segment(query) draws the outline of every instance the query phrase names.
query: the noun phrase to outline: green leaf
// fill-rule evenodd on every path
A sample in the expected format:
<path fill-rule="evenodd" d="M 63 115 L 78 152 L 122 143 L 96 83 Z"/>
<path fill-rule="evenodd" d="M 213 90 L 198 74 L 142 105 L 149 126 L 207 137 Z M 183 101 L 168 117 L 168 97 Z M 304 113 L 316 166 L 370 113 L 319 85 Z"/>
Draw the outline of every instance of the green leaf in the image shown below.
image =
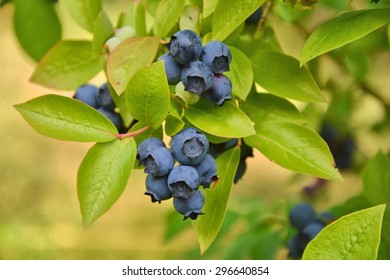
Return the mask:
<path fill-rule="evenodd" d="M 184 6 L 185 0 L 162 0 L 158 6 L 154 23 L 153 27 L 153 31 L 156 36 L 161 37 L 165 37 L 175 24 L 180 16 L 182 10 Z"/>
<path fill-rule="evenodd" d="M 387 32 L 388 36 L 389 45 L 390 47 L 390 24 L 388 24 Z"/>
<path fill-rule="evenodd" d="M 97 52 L 100 53 L 101 50 L 106 41 L 114 35 L 114 28 L 107 14 L 103 11 L 101 12 L 100 12 L 96 20 L 94 27 L 94 31 L 92 43 L 92 49 Z"/>
<path fill-rule="evenodd" d="M 97 143 L 88 151 L 79 168 L 77 176 L 77 189 L 83 222 L 84 227 L 87 228 L 95 221 L 111 208 L 114 203 L 119 199 L 125 188 L 134 165 L 137 152 L 135 141 L 131 137 L 123 140 L 116 140 L 105 143 Z"/>
<path fill-rule="evenodd" d="M 213 13 L 214 13 L 215 10 L 219 0 L 203 0 L 203 18 L 206 18 Z"/>
<path fill-rule="evenodd" d="M 375 157 L 368 162 L 364 168 L 362 172 L 363 186 L 363 195 L 369 202 L 373 204 L 390 203 L 390 168 L 389 170 L 390 162 L 390 155 L 386 155 L 382 152 L 378 152 Z"/>
<path fill-rule="evenodd" d="M 60 0 L 61 4 L 66 8 L 74 20 L 82 27 L 88 31 L 93 32 L 94 28 L 95 21 L 98 15 L 102 9 L 102 5 L 101 0 Z"/>
<path fill-rule="evenodd" d="M 183 129 L 184 125 L 185 125 L 184 121 L 180 118 L 172 114 L 168 114 L 165 121 L 165 132 L 168 136 L 172 136 L 176 134 Z"/>
<path fill-rule="evenodd" d="M 247 18 L 258 8 L 266 1 L 264 0 L 244 0 L 240 1 L 234 0 L 225 0 L 223 1 L 219 1 L 215 9 L 212 21 L 212 35 L 214 40 L 222 41 L 226 38 Z"/>
<path fill-rule="evenodd" d="M 85 41 L 66 41 L 62 40 L 57 43 L 40 61 L 31 77 L 31 81 L 51 88 L 67 90 L 72 90 L 87 82 L 95 76 L 100 70 L 100 63 L 98 54 L 93 52 L 92 53 L 91 42 Z"/>
<path fill-rule="evenodd" d="M 249 95 L 245 103 L 242 103 L 241 108 L 251 119 L 257 122 L 267 122 L 278 121 L 293 122 L 299 124 L 304 124 L 306 121 L 304 117 L 294 105 L 287 100 L 270 94 L 253 93 Z"/>
<path fill-rule="evenodd" d="M 249 145 L 257 149 L 269 159 L 290 170 L 302 173 L 309 174 L 326 179 L 342 181 L 342 177 L 336 168 L 332 155 L 325 141 L 313 130 L 303 126 L 294 123 L 286 122 L 264 121 L 260 119 L 255 121 L 256 123 L 255 127 L 256 135 L 245 138 L 245 142 Z"/>
<path fill-rule="evenodd" d="M 34 60 L 39 61 L 43 56 L 55 43 L 61 39 L 61 25 L 54 7 L 55 2 L 50 1 L 34 0 L 14 0 L 14 11 L 13 20 L 15 33 L 22 47 Z"/>
<path fill-rule="evenodd" d="M 257 83 L 271 93 L 283 97 L 306 102 L 324 102 L 326 101 L 322 93 L 314 79 L 308 70 L 304 67 L 300 68 L 299 61 L 292 57 L 275 51 L 265 50 L 267 51 L 260 51 L 252 58 L 252 62 L 255 82 Z"/>
<path fill-rule="evenodd" d="M 113 99 L 115 104 L 119 110 L 119 113 L 122 118 L 122 119 L 124 122 L 125 127 L 129 127 L 130 125 L 134 120 L 134 119 L 129 112 L 127 107 L 125 95 L 122 95 L 118 96 L 112 86 L 108 83 L 109 90 L 110 94 Z"/>
<path fill-rule="evenodd" d="M 185 30 L 185 29 L 194 31 L 198 34 L 200 33 L 199 18 L 200 14 L 199 7 L 195 6 L 185 6 L 180 16 L 179 24 L 180 30 Z"/>
<path fill-rule="evenodd" d="M 138 36 L 145 36 L 147 35 L 147 31 L 145 17 L 145 13 L 144 2 L 132 1 L 129 5 L 127 12 L 122 14 L 119 20 L 118 26 L 120 27 L 125 26 L 131 26 L 135 29 Z"/>
<path fill-rule="evenodd" d="M 221 106 L 216 106 L 212 103 L 201 98 L 196 104 L 190 106 L 185 110 L 184 115 L 193 125 L 206 132 L 217 136 L 229 138 L 240 138 L 255 134 L 252 122 L 246 114 L 242 111 L 232 102 L 226 102 Z"/>
<path fill-rule="evenodd" d="M 75 99 L 58 95 L 48 94 L 14 106 L 28 123 L 39 133 L 46 136 L 61 140 L 85 142 L 104 142 L 114 140 L 115 136 L 118 132 L 114 125 L 103 115 L 93 108 Z"/>
<path fill-rule="evenodd" d="M 156 37 L 134 37 L 125 40 L 110 53 L 107 64 L 107 73 L 108 79 L 118 95 L 120 95 L 126 88 L 129 81 L 138 70 L 151 63 L 156 55 L 160 40 Z"/>
<path fill-rule="evenodd" d="M 165 73 L 163 61 L 159 61 L 151 66 L 139 70 L 129 82 L 125 92 L 126 103 L 130 114 L 136 119 L 142 123 L 146 124 L 155 129 L 159 127 L 165 119 L 169 111 L 170 103 L 170 93 L 168 84 Z"/>
<path fill-rule="evenodd" d="M 223 73 L 231 80 L 232 84 L 232 94 L 242 100 L 245 100 L 250 91 L 253 84 L 253 72 L 251 62 L 247 56 L 243 52 L 236 48 L 229 46 L 232 54 L 232 60 L 230 66 L 230 72 Z"/>
<path fill-rule="evenodd" d="M 360 38 L 382 26 L 389 22 L 390 22 L 390 9 L 370 9 L 368 10 L 359 10 L 345 13 L 328 21 L 316 28 L 305 43 L 302 51 L 300 64 L 302 65 L 314 58 L 322 54 L 342 46 Z"/>
<path fill-rule="evenodd" d="M 385 205 L 379 205 L 374 207 L 355 212 L 340 218 L 326 227 L 309 243 L 304 252 L 303 257 L 304 260 L 375 260 L 377 257 L 378 249 L 380 242 L 380 236 Z"/>
<path fill-rule="evenodd" d="M 228 150 L 222 154 L 217 159 L 217 172 L 219 179 L 215 185 L 204 191 L 205 199 L 205 204 L 202 211 L 206 214 L 199 216 L 194 223 L 197 233 L 201 254 L 205 253 L 215 239 L 222 225 L 225 215 L 233 181 L 240 157 L 240 149 L 238 147 Z"/>

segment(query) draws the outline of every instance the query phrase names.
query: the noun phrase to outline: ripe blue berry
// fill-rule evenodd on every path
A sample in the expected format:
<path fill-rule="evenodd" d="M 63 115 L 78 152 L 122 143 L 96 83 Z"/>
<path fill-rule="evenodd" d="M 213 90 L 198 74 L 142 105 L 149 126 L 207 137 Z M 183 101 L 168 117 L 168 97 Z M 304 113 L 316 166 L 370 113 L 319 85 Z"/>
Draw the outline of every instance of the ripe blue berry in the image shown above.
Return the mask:
<path fill-rule="evenodd" d="M 190 196 L 188 198 L 174 197 L 173 200 L 174 207 L 176 211 L 184 215 L 184 220 L 188 218 L 192 219 L 193 220 L 197 219 L 198 215 L 203 215 L 202 211 L 201 211 L 204 205 L 205 199 L 203 194 L 201 191 L 197 190 L 197 191 L 192 192 Z"/>
<path fill-rule="evenodd" d="M 313 208 L 311 204 L 307 203 L 300 203 L 291 209 L 290 214 L 290 219 L 291 225 L 298 229 L 299 231 L 303 231 L 304 228 L 310 224 L 316 222 L 317 217 L 316 212 Z"/>
<path fill-rule="evenodd" d="M 181 81 L 181 74 L 183 67 L 184 66 L 180 64 L 175 61 L 170 53 L 167 53 L 158 58 L 158 60 L 163 60 L 164 62 L 164 67 L 168 82 L 170 85 L 174 85 Z"/>
<path fill-rule="evenodd" d="M 310 241 L 309 237 L 301 233 L 296 234 L 298 235 L 293 236 L 290 240 L 287 245 L 288 251 L 288 256 L 293 259 L 301 259 L 303 253 L 307 245 Z"/>
<path fill-rule="evenodd" d="M 165 146 L 164 142 L 160 139 L 155 137 L 151 137 L 146 139 L 139 144 L 137 148 L 137 159 L 141 161 L 145 159 L 148 155 L 151 150 L 158 147 L 165 147 Z"/>
<path fill-rule="evenodd" d="M 157 147 L 150 150 L 147 154 L 146 158 L 139 161 L 145 166 L 144 173 L 149 173 L 157 177 L 168 175 L 174 167 L 174 160 L 170 151 L 165 147 Z"/>
<path fill-rule="evenodd" d="M 156 177 L 150 174 L 148 174 L 146 178 L 146 190 L 145 195 L 149 195 L 150 196 L 153 203 L 157 201 L 160 203 L 162 200 L 166 200 L 172 197 L 172 194 L 168 187 L 167 180 L 168 176 L 160 177 Z"/>
<path fill-rule="evenodd" d="M 319 232 L 324 228 L 324 225 L 317 222 L 315 222 L 308 225 L 303 229 L 302 233 L 309 237 L 310 240 L 314 239 Z"/>
<path fill-rule="evenodd" d="M 206 66 L 203 62 L 199 61 L 193 61 L 183 68 L 181 75 L 181 80 L 184 86 L 186 91 L 192 92 L 198 95 L 200 95 L 211 87 L 214 77 L 212 72 L 209 67 Z"/>
<path fill-rule="evenodd" d="M 194 128 L 188 128 L 181 131 L 174 136 L 171 141 L 171 148 L 174 159 L 180 163 L 186 165 L 196 165 L 200 163 L 205 157 L 207 153 L 209 147 L 209 143 L 206 136 L 198 130 Z"/>
<path fill-rule="evenodd" d="M 199 58 L 202 50 L 202 45 L 200 37 L 194 32 L 190 30 L 181 30 L 172 35 L 170 42 L 168 46 L 170 54 L 171 54 L 175 61 L 181 64 L 186 64 Z"/>
<path fill-rule="evenodd" d="M 208 153 L 201 163 L 195 166 L 194 166 L 198 173 L 200 178 L 200 185 L 201 185 L 205 188 L 209 188 L 211 183 L 217 180 L 218 179 L 217 174 L 217 167 L 215 159 L 209 154 Z"/>
<path fill-rule="evenodd" d="M 114 111 L 115 107 L 116 107 L 114 102 L 110 94 L 110 93 L 107 82 L 106 84 L 105 82 L 99 89 L 98 98 L 98 102 L 101 107 L 107 110 Z"/>
<path fill-rule="evenodd" d="M 123 129 L 124 125 L 122 118 L 121 119 L 120 115 L 113 111 L 105 109 L 106 108 L 100 107 L 97 110 L 107 117 L 116 127 L 119 130 L 117 131 L 121 131 Z"/>
<path fill-rule="evenodd" d="M 178 166 L 174 167 L 172 171 L 169 173 L 168 180 L 168 186 L 172 193 L 172 197 L 177 197 L 188 198 L 194 190 L 198 189 L 199 185 L 199 175 L 197 171 L 194 167 L 181 165 L 183 166 Z"/>
<path fill-rule="evenodd" d="M 263 12 L 263 11 L 262 7 L 260 7 L 248 17 L 245 21 L 246 24 L 249 24 L 254 25 L 258 23 L 262 16 Z"/>
<path fill-rule="evenodd" d="M 81 86 L 77 89 L 75 93 L 74 98 L 94 108 L 98 108 L 99 106 L 97 99 L 99 90 L 96 86 L 88 84 L 86 84 Z"/>
<path fill-rule="evenodd" d="M 229 64 L 230 64 L 232 57 L 231 51 L 227 45 L 219 41 L 212 41 L 204 45 L 199 59 L 203 62 L 215 73 L 219 74 L 226 71 L 230 70 Z"/>
<path fill-rule="evenodd" d="M 214 77 L 211 87 L 205 92 L 204 92 L 203 96 L 208 100 L 220 106 L 221 105 L 227 100 L 233 99 L 232 98 L 232 86 L 231 82 L 228 77 L 222 74 L 216 74 Z"/>

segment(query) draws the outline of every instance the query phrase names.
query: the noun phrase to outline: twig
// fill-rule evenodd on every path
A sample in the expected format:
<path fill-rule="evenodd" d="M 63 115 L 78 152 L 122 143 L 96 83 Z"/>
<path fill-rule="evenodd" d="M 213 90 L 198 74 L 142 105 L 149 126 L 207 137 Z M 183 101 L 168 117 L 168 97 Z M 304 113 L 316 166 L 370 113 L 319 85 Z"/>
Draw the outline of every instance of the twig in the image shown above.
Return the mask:
<path fill-rule="evenodd" d="M 121 139 L 132 137 L 134 137 L 148 130 L 151 127 L 148 125 L 146 126 L 134 131 L 122 134 L 115 134 L 116 138 Z"/>

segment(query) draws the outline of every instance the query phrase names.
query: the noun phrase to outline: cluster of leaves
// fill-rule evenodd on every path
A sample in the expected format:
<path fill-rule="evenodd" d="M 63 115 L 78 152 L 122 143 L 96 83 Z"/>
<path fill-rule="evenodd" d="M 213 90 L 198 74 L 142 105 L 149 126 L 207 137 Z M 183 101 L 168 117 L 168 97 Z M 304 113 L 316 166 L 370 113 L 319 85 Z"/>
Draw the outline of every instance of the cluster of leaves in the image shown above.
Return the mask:
<path fill-rule="evenodd" d="M 390 11 L 389 7 L 352 11 L 342 14 L 316 28 L 306 41 L 299 60 L 285 53 L 272 33 L 270 25 L 264 28 L 264 21 L 272 9 L 286 5 L 281 1 L 249 0 L 206 1 L 164 0 L 130 1 L 128 10 L 119 15 L 115 26 L 103 8 L 102 2 L 97 0 L 62 0 L 58 3 L 64 6 L 80 26 L 91 33 L 91 40 L 75 40 L 61 39 L 61 25 L 56 14 L 53 1 L 29 0 L 14 0 L 15 8 L 14 20 L 16 33 L 22 46 L 30 56 L 38 62 L 30 81 L 51 88 L 72 91 L 89 81 L 101 71 L 105 72 L 113 99 L 128 129 L 128 133 L 120 134 L 110 121 L 94 109 L 69 97 L 50 94 L 16 105 L 16 109 L 36 131 L 46 136 L 67 141 L 96 142 L 88 152 L 80 166 L 77 178 L 77 188 L 84 226 L 88 227 L 114 204 L 122 194 L 136 161 L 137 144 L 149 137 L 173 136 L 185 126 L 194 126 L 206 133 L 211 142 L 220 143 L 239 138 L 277 164 L 287 169 L 329 180 L 342 180 L 328 146 L 318 133 L 307 125 L 307 120 L 291 100 L 307 103 L 325 103 L 326 99 L 311 71 L 305 65 L 320 56 L 356 40 L 389 23 Z M 233 59 L 227 75 L 232 82 L 233 99 L 218 107 L 204 99 L 190 106 L 184 106 L 171 98 L 174 89 L 167 84 L 163 61 L 155 61 L 164 51 L 164 42 L 168 42 L 171 35 L 179 29 L 190 29 L 202 35 L 203 43 L 213 40 L 225 41 L 231 50 Z M 240 148 L 236 147 L 221 154 L 217 160 L 220 179 L 214 188 L 206 194 L 205 215 L 194 222 L 202 254 L 206 251 L 215 239 L 223 223 L 234 178 L 240 159 Z M 109 54 L 104 47 L 104 43 L 113 36 L 115 29 L 123 26 L 133 26 L 138 36 L 124 40 Z M 245 20 L 264 4 L 263 17 L 255 28 L 246 25 Z M 383 206 L 378 207 L 368 211 L 383 211 Z M 308 253 L 303 257 L 313 256 Z"/>

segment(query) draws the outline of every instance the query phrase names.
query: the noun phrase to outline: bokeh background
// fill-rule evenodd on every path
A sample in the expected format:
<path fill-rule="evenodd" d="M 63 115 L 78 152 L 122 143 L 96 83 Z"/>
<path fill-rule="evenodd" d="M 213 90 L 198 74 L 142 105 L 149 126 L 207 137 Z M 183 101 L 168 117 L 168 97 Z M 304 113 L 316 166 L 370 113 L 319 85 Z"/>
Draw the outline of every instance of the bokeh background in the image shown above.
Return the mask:
<path fill-rule="evenodd" d="M 276 165 L 256 152 L 254 157 L 248 159 L 248 170 L 243 179 L 234 185 L 228 207 L 236 222 L 233 227 L 224 230 L 215 246 L 203 256 L 199 255 L 195 230 L 191 226 L 191 221 L 182 221 L 181 216 L 173 212 L 172 200 L 158 205 L 150 203 L 149 197 L 144 196 L 144 186 L 145 174 L 140 170 L 134 171 L 122 196 L 109 211 L 87 230 L 82 227 L 76 189 L 76 177 L 78 166 L 92 143 L 78 143 L 64 142 L 47 138 L 36 133 L 14 109 L 13 105 L 47 93 L 55 93 L 72 97 L 73 92 L 51 90 L 29 82 L 35 63 L 21 49 L 13 32 L 12 19 L 13 5 L 6 5 L 0 11 L 0 229 L 0 259 L 190 259 L 194 258 L 215 259 L 224 257 L 230 244 L 248 230 L 248 225 L 241 216 L 253 215 L 253 219 L 267 218 L 280 219 L 285 222 L 288 205 L 303 200 L 302 187 L 313 182 L 314 178 L 295 174 Z M 353 120 L 360 129 L 355 132 L 358 145 L 357 159 L 362 161 L 372 156 L 380 149 L 387 151 L 389 147 L 388 138 L 371 133 L 368 128 L 384 116 L 384 108 L 377 99 L 369 95 L 359 100 Z M 344 183 L 329 183 L 326 188 L 314 202 L 318 210 L 325 210 L 344 201 L 361 190 L 361 181 L 355 172 L 343 172 Z M 389 103 L 389 74 L 390 56 L 389 51 L 376 53 L 372 58 L 367 80 Z M 275 19 L 271 19 L 284 51 L 298 57 L 306 36 L 294 27 Z M 66 12 L 59 6 L 58 11 L 63 27 L 63 37 L 67 39 L 90 38 L 90 35 L 77 26 Z M 126 1 L 105 1 L 104 6 L 114 23 L 119 13 L 127 8 Z M 323 74 L 323 79 L 337 76 L 338 83 L 343 83 L 344 77 L 338 73 L 334 65 L 325 63 L 327 69 Z M 308 25 L 314 25 L 330 16 L 331 12 L 318 8 Z M 104 75 L 100 74 L 90 82 L 100 86 L 104 81 Z M 283 248 L 277 252 L 277 258 L 287 258 Z M 315 109 L 324 113 L 328 105 L 322 105 Z M 178 235 L 170 238 L 176 230 Z"/>

